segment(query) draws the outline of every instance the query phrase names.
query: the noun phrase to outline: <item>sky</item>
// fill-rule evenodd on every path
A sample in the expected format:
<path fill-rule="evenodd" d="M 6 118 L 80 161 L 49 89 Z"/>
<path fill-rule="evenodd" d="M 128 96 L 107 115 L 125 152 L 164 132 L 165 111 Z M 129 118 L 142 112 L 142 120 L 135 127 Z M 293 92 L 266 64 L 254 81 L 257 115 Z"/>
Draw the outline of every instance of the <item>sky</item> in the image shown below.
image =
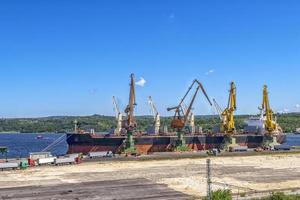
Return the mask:
<path fill-rule="evenodd" d="M 226 1 L 206 0 L 191 0 L 187 1 L 179 0 L 122 0 L 98 1 L 60 0 L 44 1 L 2 0 L 0 4 L 0 117 L 35 117 L 65 115 L 114 115 L 112 99 L 115 95 L 122 110 L 127 105 L 129 92 L 129 77 L 131 73 L 135 74 L 137 81 L 142 77 L 146 82 L 144 86 L 136 86 L 137 104 L 136 111 L 137 115 L 150 115 L 150 109 L 147 103 L 147 97 L 151 95 L 161 115 L 173 115 L 165 108 L 177 105 L 194 78 L 200 80 L 211 98 L 215 98 L 223 108 L 227 105 L 229 85 L 233 80 L 237 87 L 237 114 L 256 114 L 262 100 L 262 89 L 264 84 L 268 84 L 271 106 L 277 112 L 290 112 L 299 111 L 300 97 L 300 1 L 294 0 L 230 0 Z M 193 110 L 196 115 L 215 114 L 205 99 L 203 94 L 199 93 Z"/>

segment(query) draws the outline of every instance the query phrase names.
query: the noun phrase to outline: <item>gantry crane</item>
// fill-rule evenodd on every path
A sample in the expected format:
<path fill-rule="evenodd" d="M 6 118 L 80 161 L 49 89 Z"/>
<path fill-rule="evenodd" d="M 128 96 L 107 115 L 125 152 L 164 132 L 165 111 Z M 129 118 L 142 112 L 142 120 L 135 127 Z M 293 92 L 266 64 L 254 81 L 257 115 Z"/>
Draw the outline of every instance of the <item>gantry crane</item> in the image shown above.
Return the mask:
<path fill-rule="evenodd" d="M 126 115 L 126 119 L 122 121 L 122 128 L 124 128 L 127 132 L 127 137 L 125 143 L 125 151 L 127 152 L 131 152 L 135 151 L 133 136 L 133 132 L 135 128 L 136 130 L 137 124 L 134 115 L 134 109 L 137 104 L 136 105 L 135 88 L 135 79 L 134 74 L 131 74 L 130 79 L 131 79 L 130 84 L 129 102 L 125 110 Z"/>
<path fill-rule="evenodd" d="M 268 86 L 264 85 L 263 92 L 263 100 L 261 109 L 262 109 L 264 116 L 264 124 L 266 133 L 268 136 L 272 136 L 274 133 L 282 131 L 281 130 L 281 128 L 277 123 L 275 119 L 275 115 L 273 111 L 270 106 L 267 87 Z"/>
<path fill-rule="evenodd" d="M 200 88 L 202 91 L 202 92 L 208 101 L 211 106 L 212 106 L 212 104 L 203 86 L 198 80 L 194 80 L 192 84 L 184 96 L 181 100 L 178 106 L 166 109 L 169 111 L 174 110 L 175 110 L 175 114 L 171 122 L 171 127 L 175 129 L 177 129 L 177 134 L 178 138 L 176 146 L 177 146 L 177 149 L 182 149 L 180 148 L 185 147 L 185 142 L 183 137 L 183 133 L 182 131 L 185 126 L 189 116 L 196 97 L 199 90 Z M 183 105 L 184 102 L 190 92 L 194 86 L 195 85 L 197 85 L 197 87 L 193 95 L 191 102 L 189 103 L 187 108 L 186 111 L 184 110 Z"/>
<path fill-rule="evenodd" d="M 116 96 L 113 96 L 113 100 L 114 110 L 116 115 L 115 118 L 116 118 L 117 126 L 115 130 L 114 129 L 114 134 L 118 136 L 121 135 L 122 131 L 122 126 L 123 114 L 121 113 L 115 97 Z"/>
<path fill-rule="evenodd" d="M 228 103 L 226 108 L 221 114 L 221 120 L 222 122 L 220 128 L 221 133 L 223 133 L 226 135 L 230 136 L 234 134 L 236 130 L 235 126 L 234 117 L 234 111 L 236 111 L 236 87 L 233 81 L 230 84 L 229 96 Z"/>
<path fill-rule="evenodd" d="M 154 134 L 157 135 L 158 135 L 160 130 L 160 116 L 154 103 L 151 96 L 149 96 L 148 101 L 150 107 L 151 113 L 152 114 L 154 119 L 153 118 L 153 122 Z"/>

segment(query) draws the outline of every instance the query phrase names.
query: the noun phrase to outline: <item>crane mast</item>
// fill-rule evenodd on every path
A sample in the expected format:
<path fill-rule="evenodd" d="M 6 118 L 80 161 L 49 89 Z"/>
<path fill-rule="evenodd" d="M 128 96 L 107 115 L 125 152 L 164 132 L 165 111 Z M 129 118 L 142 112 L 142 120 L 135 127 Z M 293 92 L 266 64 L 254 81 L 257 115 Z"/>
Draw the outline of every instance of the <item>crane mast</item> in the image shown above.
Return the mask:
<path fill-rule="evenodd" d="M 272 135 L 274 132 L 278 132 L 281 129 L 276 122 L 274 113 L 270 106 L 268 92 L 267 86 L 265 85 L 264 84 L 263 93 L 263 98 L 262 107 L 261 107 L 264 113 L 265 120 L 264 125 L 265 125 L 265 129 L 268 135 Z"/>
<path fill-rule="evenodd" d="M 114 134 L 119 136 L 120 134 L 121 136 L 122 128 L 122 123 L 123 117 L 122 113 L 121 113 L 115 97 L 114 95 L 113 97 L 113 102 L 115 114 L 116 114 L 115 119 L 116 117 L 117 126 L 115 130 L 114 129 Z"/>
<path fill-rule="evenodd" d="M 233 81 L 230 84 L 229 96 L 227 108 L 222 112 L 221 117 L 222 123 L 220 128 L 222 133 L 225 133 L 226 135 L 230 135 L 234 134 L 236 129 L 235 128 L 234 116 L 234 112 L 236 109 L 236 87 Z"/>
<path fill-rule="evenodd" d="M 190 113 L 187 120 L 187 125 L 190 130 L 189 130 L 191 134 L 194 134 L 195 132 L 195 116 L 193 112 L 190 112 Z M 187 110 L 187 106 L 183 103 L 182 105 L 185 113 Z"/>
<path fill-rule="evenodd" d="M 199 90 L 201 89 L 204 95 L 208 101 L 211 106 L 212 104 L 203 86 L 198 80 L 194 80 L 193 82 L 184 96 L 181 100 L 178 106 L 172 107 L 167 109 L 168 111 L 175 110 L 175 113 L 173 118 L 171 122 L 171 127 L 175 129 L 177 129 L 177 134 L 178 140 L 176 145 L 178 149 L 185 148 L 185 142 L 183 138 L 182 128 L 183 129 L 184 128 L 189 117 L 195 100 Z M 191 101 L 188 106 L 186 110 L 183 108 L 183 104 L 188 95 L 191 91 L 195 84 L 197 87 L 194 93 Z"/>
<path fill-rule="evenodd" d="M 154 134 L 157 135 L 159 134 L 160 126 L 161 125 L 160 120 L 160 116 L 153 101 L 151 96 L 149 96 L 148 101 L 151 111 L 151 115 L 152 114 L 154 119 L 153 123 L 154 129 Z"/>
<path fill-rule="evenodd" d="M 134 109 L 137 104 L 136 105 L 135 86 L 135 79 L 134 74 L 131 74 L 130 77 L 130 85 L 129 102 L 125 110 L 126 115 L 126 119 L 122 121 L 122 128 L 124 128 L 127 132 L 127 137 L 124 143 L 125 143 L 125 153 L 129 153 L 131 154 L 136 152 L 135 145 L 134 146 L 133 131 L 136 129 L 137 125 L 136 120 L 134 116 Z"/>
<path fill-rule="evenodd" d="M 126 129 L 126 130 L 133 131 L 137 126 L 137 124 L 134 115 L 134 109 L 137 104 L 136 105 L 135 88 L 135 79 L 134 74 L 131 74 L 130 79 L 131 77 L 130 85 L 129 102 L 125 110 L 126 115 L 126 119 L 123 122 L 122 127 Z"/>

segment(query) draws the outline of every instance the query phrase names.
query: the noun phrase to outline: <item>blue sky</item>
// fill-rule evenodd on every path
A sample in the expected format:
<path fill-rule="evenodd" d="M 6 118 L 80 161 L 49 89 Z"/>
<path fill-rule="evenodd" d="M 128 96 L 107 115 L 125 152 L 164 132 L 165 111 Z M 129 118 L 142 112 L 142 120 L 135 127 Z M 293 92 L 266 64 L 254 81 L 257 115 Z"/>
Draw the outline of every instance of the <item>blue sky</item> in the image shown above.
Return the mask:
<path fill-rule="evenodd" d="M 272 107 L 277 111 L 297 111 L 296 105 L 300 103 L 300 55 L 300 1 L 261 0 L 227 1 L 195 1 L 164 0 L 142 1 L 138 0 L 118 1 L 78 1 L 74 0 L 32 1 L 0 1 L 0 48 L 1 90 L 0 117 L 30 117 L 56 115 L 84 115 L 95 114 L 113 115 L 112 104 L 112 95 L 117 96 L 121 107 L 125 107 L 128 97 L 129 73 L 135 73 L 137 78 L 144 77 L 147 82 L 144 87 L 137 87 L 137 114 L 150 114 L 146 99 L 151 94 L 162 115 L 172 114 L 165 111 L 167 106 L 176 105 L 193 79 L 198 78 L 204 85 L 210 97 L 216 98 L 220 105 L 225 106 L 227 101 L 229 84 L 232 80 L 236 82 L 238 95 L 238 113 L 257 113 L 257 107 L 261 104 L 263 84 L 268 84 Z M 203 95 L 199 95 L 193 111 L 197 114 L 213 114 L 212 110 L 204 100 Z"/>

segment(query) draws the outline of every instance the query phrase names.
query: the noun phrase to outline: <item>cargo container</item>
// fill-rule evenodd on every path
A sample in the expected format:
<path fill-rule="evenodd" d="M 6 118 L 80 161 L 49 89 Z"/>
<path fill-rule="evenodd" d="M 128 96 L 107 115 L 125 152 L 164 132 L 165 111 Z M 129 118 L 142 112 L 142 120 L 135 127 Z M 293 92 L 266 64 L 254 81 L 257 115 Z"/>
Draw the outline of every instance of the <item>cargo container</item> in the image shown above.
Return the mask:
<path fill-rule="evenodd" d="M 19 163 L 14 163 L 7 162 L 3 163 L 0 163 L 0 170 L 2 170 L 2 171 L 6 169 L 18 169 L 19 167 Z"/>
<path fill-rule="evenodd" d="M 65 157 L 63 158 L 55 158 L 54 163 L 56 165 L 72 164 L 75 164 L 75 157 Z"/>
<path fill-rule="evenodd" d="M 73 153 L 75 154 L 69 154 L 65 155 L 65 157 L 74 158 L 76 158 L 82 156 L 78 153 Z"/>
<path fill-rule="evenodd" d="M 37 160 L 38 165 L 39 165 L 54 164 L 56 157 L 50 157 L 46 158 L 41 158 Z"/>
<path fill-rule="evenodd" d="M 88 155 L 89 158 L 93 158 L 108 157 L 113 157 L 114 154 L 110 151 L 106 152 L 108 151 L 102 151 L 100 152 L 89 152 Z"/>
<path fill-rule="evenodd" d="M 29 154 L 29 158 L 32 160 L 36 160 L 46 158 L 52 157 L 51 153 L 49 152 L 34 152 Z"/>
<path fill-rule="evenodd" d="M 230 147 L 229 150 L 231 152 L 244 152 L 248 151 L 248 147 L 242 146 L 239 146 L 235 147 Z"/>
<path fill-rule="evenodd" d="M 275 145 L 274 148 L 274 150 L 278 151 L 282 150 L 280 151 L 286 151 L 284 150 L 288 151 L 291 150 L 291 146 L 287 145 Z"/>

